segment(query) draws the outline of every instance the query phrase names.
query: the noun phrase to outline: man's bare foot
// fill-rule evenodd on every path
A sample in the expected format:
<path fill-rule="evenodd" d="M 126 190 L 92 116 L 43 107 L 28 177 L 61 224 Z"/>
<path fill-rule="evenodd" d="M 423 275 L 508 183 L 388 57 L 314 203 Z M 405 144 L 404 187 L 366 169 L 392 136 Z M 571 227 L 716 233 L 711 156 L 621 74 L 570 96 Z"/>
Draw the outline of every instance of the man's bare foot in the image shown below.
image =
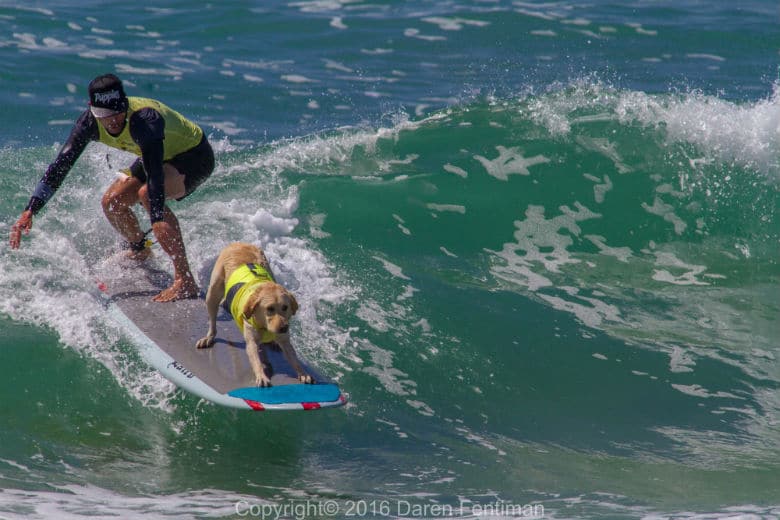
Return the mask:
<path fill-rule="evenodd" d="M 183 299 L 197 298 L 199 294 L 198 288 L 194 280 L 191 277 L 187 279 L 179 278 L 174 280 L 172 286 L 162 291 L 152 299 L 157 302 L 170 302 Z"/>

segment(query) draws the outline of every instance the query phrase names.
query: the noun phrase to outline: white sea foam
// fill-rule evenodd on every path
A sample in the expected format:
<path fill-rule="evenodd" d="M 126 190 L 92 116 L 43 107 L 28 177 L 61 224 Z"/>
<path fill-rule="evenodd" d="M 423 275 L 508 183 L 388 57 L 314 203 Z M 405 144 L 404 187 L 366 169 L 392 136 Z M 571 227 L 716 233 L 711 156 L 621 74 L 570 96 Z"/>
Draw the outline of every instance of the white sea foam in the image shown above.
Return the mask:
<path fill-rule="evenodd" d="M 372 49 L 361 49 L 361 53 L 369 55 L 375 55 L 390 54 L 394 52 L 394 50 L 393 49 L 385 48 L 376 48 Z"/>
<path fill-rule="evenodd" d="M 672 224 L 675 232 L 678 235 L 682 235 L 685 231 L 687 227 L 687 223 L 678 216 L 676 215 L 674 206 L 664 202 L 660 197 L 656 196 L 652 205 L 643 202 L 641 205 L 648 213 L 662 217 L 666 221 Z"/>
<path fill-rule="evenodd" d="M 402 268 L 380 257 L 374 256 L 373 258 L 378 261 L 382 263 L 384 269 L 394 276 L 403 280 L 411 280 L 408 276 L 404 275 Z"/>
<path fill-rule="evenodd" d="M 299 84 L 308 83 L 315 83 L 318 81 L 302 75 L 296 74 L 289 74 L 287 75 L 282 75 L 281 78 L 284 81 L 291 83 Z"/>
<path fill-rule="evenodd" d="M 605 320 L 613 324 L 625 323 L 621 316 L 620 309 L 616 306 L 605 302 L 597 298 L 581 295 L 579 289 L 572 287 L 560 287 L 564 292 L 568 294 L 567 298 L 541 293 L 539 293 L 539 297 L 550 304 L 553 308 L 570 313 L 577 317 L 581 322 L 590 327 L 597 328 L 601 327 Z"/>
<path fill-rule="evenodd" d="M 475 155 L 474 158 L 481 163 L 487 172 L 492 176 L 500 180 L 508 181 L 508 176 L 512 174 L 517 174 L 525 176 L 530 175 L 529 167 L 550 162 L 548 158 L 541 155 L 525 158 L 518 147 L 513 147 L 507 148 L 500 145 L 495 147 L 499 154 L 495 159 L 489 159 L 480 155 Z"/>
<path fill-rule="evenodd" d="M 702 53 L 689 53 L 685 55 L 687 58 L 708 60 L 717 62 L 721 62 L 726 61 L 726 58 L 717 55 Z"/>
<path fill-rule="evenodd" d="M 326 69 L 330 69 L 345 73 L 353 73 L 354 71 L 353 69 L 347 66 L 343 63 L 330 59 L 324 59 L 322 60 L 325 64 Z"/>
<path fill-rule="evenodd" d="M 45 16 L 53 17 L 55 16 L 55 12 L 49 9 L 43 8 L 26 6 L 22 5 L 14 5 L 14 10 L 24 11 L 41 14 Z"/>
<path fill-rule="evenodd" d="M 182 70 L 171 68 L 147 67 L 139 67 L 123 63 L 116 63 L 115 66 L 118 73 L 129 75 L 147 75 L 162 76 L 181 77 L 183 73 Z"/>
<path fill-rule="evenodd" d="M 450 251 L 446 248 L 443 246 L 441 246 L 440 249 L 444 254 L 448 256 L 453 258 L 457 258 L 458 256 Z"/>
<path fill-rule="evenodd" d="M 462 205 L 452 204 L 445 204 L 429 203 L 425 206 L 433 211 L 440 212 L 452 212 L 462 214 L 466 214 L 466 207 Z"/>
<path fill-rule="evenodd" d="M 0 516 L 7 520 L 43 520 L 55 518 L 65 520 L 71 520 L 91 518 L 122 518 L 128 520 L 169 517 L 174 516 L 179 519 L 222 518 L 236 514 L 236 505 L 271 503 L 254 496 L 242 495 L 233 492 L 207 489 L 164 495 L 129 495 L 92 485 L 80 485 L 70 484 L 55 486 L 53 491 L 37 491 L 6 488 L 0 490 Z"/>
<path fill-rule="evenodd" d="M 601 254 L 613 257 L 626 264 L 631 258 L 633 254 L 630 247 L 614 247 L 606 245 L 606 238 L 598 235 L 585 235 L 584 237 L 596 246 Z"/>
<path fill-rule="evenodd" d="M 504 265 L 495 265 L 492 272 L 501 278 L 527 286 L 529 290 L 534 291 L 553 284 L 550 280 L 534 271 L 534 266 L 541 265 L 546 270 L 552 273 L 559 273 L 563 266 L 581 262 L 566 250 L 574 242 L 569 234 L 577 236 L 582 232 L 577 222 L 601 217 L 577 202 L 575 211 L 565 206 L 560 208 L 563 214 L 546 219 L 544 207 L 532 205 L 526 209 L 526 220 L 514 222 L 517 229 L 514 235 L 517 242 L 504 244 L 504 250 L 494 253 L 506 262 Z"/>
<path fill-rule="evenodd" d="M 460 31 L 464 26 L 485 27 L 490 25 L 490 22 L 480 20 L 476 20 L 457 17 L 427 17 L 422 19 L 422 21 L 437 25 L 441 30 L 454 31 Z"/>
<path fill-rule="evenodd" d="M 631 168 L 627 166 L 616 149 L 616 145 L 607 139 L 599 138 L 593 138 L 585 136 L 577 136 L 576 139 L 577 143 L 589 150 L 602 154 L 613 162 L 618 172 L 622 174 L 632 172 Z"/>
<path fill-rule="evenodd" d="M 448 163 L 443 166 L 444 170 L 459 176 L 459 177 L 466 178 L 468 177 L 468 173 L 464 170 L 463 169 Z"/>
<path fill-rule="evenodd" d="M 734 161 L 749 167 L 756 167 L 765 172 L 780 177 L 780 144 L 777 138 L 777 129 L 780 124 L 780 95 L 777 89 L 770 98 L 750 103 L 740 104 L 696 92 L 674 97 L 658 97 L 639 92 L 620 94 L 615 110 L 624 121 L 636 120 L 645 124 L 663 127 L 671 140 L 689 142 L 698 146 L 711 159 Z"/>
<path fill-rule="evenodd" d="M 422 40 L 431 42 L 436 41 L 443 41 L 447 39 L 447 38 L 443 36 L 433 35 L 426 35 L 422 34 L 420 30 L 415 28 L 408 28 L 404 30 L 404 36 L 410 38 L 414 38 Z"/>
<path fill-rule="evenodd" d="M 712 393 L 698 384 L 689 385 L 673 384 L 671 386 L 675 389 L 685 394 L 696 397 L 705 398 L 718 398 L 741 399 L 732 393 L 720 391 Z"/>
<path fill-rule="evenodd" d="M 375 377 L 387 392 L 394 395 L 401 396 L 412 396 L 416 395 L 417 383 L 411 380 L 407 374 L 395 367 L 393 363 L 394 353 L 389 350 L 383 349 L 366 340 L 361 340 L 358 347 L 361 353 L 368 353 L 370 363 L 361 369 L 364 373 L 370 374 Z"/>
<path fill-rule="evenodd" d="M 583 110 L 600 112 L 600 120 L 614 119 L 624 124 L 638 123 L 663 129 L 672 142 L 689 142 L 695 144 L 711 160 L 735 161 L 745 166 L 755 167 L 780 179 L 780 142 L 777 138 L 777 129 L 780 124 L 780 88 L 776 87 L 771 97 L 748 103 L 739 103 L 695 92 L 672 95 L 657 95 L 636 91 L 620 91 L 591 78 L 586 78 L 569 85 L 569 89 L 528 99 L 528 108 L 531 119 L 555 135 L 568 134 L 574 125 L 597 121 L 593 116 L 580 116 Z M 606 139 L 577 135 L 577 144 L 604 155 L 614 162 L 619 172 L 626 173 L 630 171 L 612 142 Z M 698 58 L 718 62 L 716 56 L 698 56 Z"/>
<path fill-rule="evenodd" d="M 249 82 L 256 83 L 260 83 L 265 81 L 262 77 L 250 74 L 245 74 L 241 77 L 243 77 L 243 79 Z"/>
<path fill-rule="evenodd" d="M 329 25 L 334 28 L 341 30 L 345 30 L 349 28 L 348 27 L 343 21 L 343 17 L 333 17 L 331 20 Z"/>
<path fill-rule="evenodd" d="M 700 280 L 699 277 L 703 275 L 708 268 L 704 265 L 692 265 L 682 261 L 674 253 L 668 252 L 655 252 L 656 260 L 655 265 L 660 268 L 654 271 L 652 278 L 657 281 L 665 282 L 677 285 L 709 285 L 709 283 Z"/>
<path fill-rule="evenodd" d="M 612 190 L 614 186 L 609 176 L 605 174 L 603 177 L 603 183 L 601 183 L 602 180 L 595 176 L 587 174 L 583 176 L 597 184 L 594 185 L 594 198 L 596 202 L 600 204 L 604 202 L 606 197 L 606 193 Z"/>
<path fill-rule="evenodd" d="M 273 143 L 269 152 L 260 154 L 249 163 L 251 167 L 260 171 L 276 174 L 286 170 L 314 175 L 320 174 L 335 175 L 352 175 L 351 160 L 356 151 L 364 152 L 360 155 L 371 157 L 377 149 L 378 143 L 383 140 L 396 140 L 401 132 L 412 131 L 447 116 L 440 114 L 436 114 L 418 121 L 412 121 L 404 114 L 393 116 L 394 120 L 393 126 L 374 129 L 354 128 L 341 128 L 336 133 L 307 135 L 289 139 L 283 139 Z M 412 154 L 399 162 L 395 160 L 384 161 L 377 159 L 376 168 L 379 173 L 388 171 L 393 164 L 405 164 L 416 159 L 417 155 Z"/>
<path fill-rule="evenodd" d="M 227 58 L 222 61 L 222 66 L 228 68 L 235 67 L 273 71 L 278 71 L 293 64 L 294 62 L 290 60 L 260 60 L 256 61 L 242 60 Z"/>

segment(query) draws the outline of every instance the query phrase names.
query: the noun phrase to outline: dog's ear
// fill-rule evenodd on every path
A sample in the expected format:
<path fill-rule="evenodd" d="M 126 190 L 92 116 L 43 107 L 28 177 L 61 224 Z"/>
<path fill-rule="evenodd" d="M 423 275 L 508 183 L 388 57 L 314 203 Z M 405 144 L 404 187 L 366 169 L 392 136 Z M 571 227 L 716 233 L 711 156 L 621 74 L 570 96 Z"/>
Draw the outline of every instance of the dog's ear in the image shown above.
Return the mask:
<path fill-rule="evenodd" d="M 242 311 L 245 318 L 247 319 L 251 318 L 262 299 L 262 292 L 261 288 L 252 293 L 249 297 Z"/>
<path fill-rule="evenodd" d="M 288 296 L 289 296 L 291 304 L 291 315 L 293 315 L 297 313 L 299 306 L 299 305 L 295 297 L 291 292 L 287 291 L 286 291 Z"/>

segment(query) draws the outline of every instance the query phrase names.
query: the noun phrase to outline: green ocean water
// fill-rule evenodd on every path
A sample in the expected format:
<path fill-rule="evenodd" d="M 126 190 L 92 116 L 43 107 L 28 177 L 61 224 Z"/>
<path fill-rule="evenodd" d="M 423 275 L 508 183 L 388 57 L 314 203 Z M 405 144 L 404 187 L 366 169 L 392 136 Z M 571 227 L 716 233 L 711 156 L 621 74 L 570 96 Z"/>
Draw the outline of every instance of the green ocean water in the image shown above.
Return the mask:
<path fill-rule="evenodd" d="M 217 408 L 177 389 L 144 363 L 128 335 L 91 295 L 93 267 L 118 241 L 100 210 L 99 197 L 129 156 L 91 144 L 17 252 L 0 245 L 0 518 L 485 517 L 616 518 L 770 518 L 778 516 L 780 387 L 778 304 L 780 107 L 776 91 L 776 4 L 606 4 L 491 2 L 312 2 L 144 6 L 90 2 L 0 6 L 0 52 L 9 65 L 0 78 L 6 123 L 0 134 L 0 231 L 6 235 L 81 110 L 89 78 L 106 70 L 121 74 L 132 93 L 158 98 L 202 123 L 217 152 L 217 171 L 196 193 L 176 205 L 193 268 L 202 276 L 221 247 L 237 239 L 263 245 L 277 276 L 302 303 L 292 334 L 300 354 L 337 380 L 350 399 L 343 409 L 301 414 L 252 414 Z M 158 249 L 155 262 L 166 269 L 166 256 Z"/>

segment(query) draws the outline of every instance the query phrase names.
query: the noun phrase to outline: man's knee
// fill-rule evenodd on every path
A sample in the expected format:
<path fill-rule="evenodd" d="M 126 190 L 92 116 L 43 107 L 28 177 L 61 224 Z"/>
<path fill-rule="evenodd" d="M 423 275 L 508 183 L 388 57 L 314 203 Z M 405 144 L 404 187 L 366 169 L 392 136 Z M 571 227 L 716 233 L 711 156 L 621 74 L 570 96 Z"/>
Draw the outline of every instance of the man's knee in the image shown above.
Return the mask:
<path fill-rule="evenodd" d="M 113 205 L 114 195 L 111 189 L 108 189 L 103 195 L 101 200 L 101 204 L 104 212 L 110 210 Z"/>
<path fill-rule="evenodd" d="M 148 186 L 145 184 L 139 188 L 137 192 L 138 200 L 145 208 L 149 209 L 149 201 Z"/>
<path fill-rule="evenodd" d="M 127 198 L 121 191 L 112 186 L 102 196 L 101 202 L 104 212 L 110 213 L 129 205 L 126 200 Z"/>
<path fill-rule="evenodd" d="M 138 187 L 135 180 L 131 178 L 117 180 L 110 186 L 102 196 L 101 203 L 104 211 L 108 212 L 117 210 L 123 207 L 130 207 L 138 201 Z"/>

